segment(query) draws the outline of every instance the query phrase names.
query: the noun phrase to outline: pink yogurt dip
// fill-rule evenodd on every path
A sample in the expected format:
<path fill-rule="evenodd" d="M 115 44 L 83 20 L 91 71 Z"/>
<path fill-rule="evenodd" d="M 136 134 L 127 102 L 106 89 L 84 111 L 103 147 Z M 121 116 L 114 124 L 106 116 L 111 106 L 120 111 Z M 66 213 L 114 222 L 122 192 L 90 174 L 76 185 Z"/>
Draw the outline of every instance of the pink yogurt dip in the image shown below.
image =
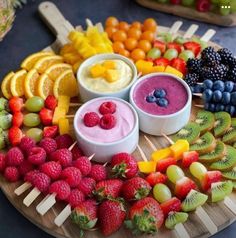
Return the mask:
<path fill-rule="evenodd" d="M 133 94 L 133 99 L 136 105 L 142 110 L 147 113 L 155 115 L 169 115 L 177 112 L 183 108 L 186 105 L 188 98 L 187 90 L 185 88 L 179 81 L 174 78 L 170 76 L 166 76 L 160 75 L 162 76 L 154 76 L 147 78 L 139 82 L 134 89 Z M 145 98 L 149 95 L 153 95 L 154 89 L 164 89 L 167 93 L 166 98 L 169 102 L 168 107 L 161 107 L 154 103 L 148 103 Z"/>
<path fill-rule="evenodd" d="M 125 103 L 121 101 L 112 99 L 104 99 L 100 98 L 100 99 L 86 103 L 86 106 L 82 108 L 78 117 L 78 129 L 83 136 L 87 139 L 94 142 L 105 143 L 109 143 L 121 140 L 129 134 L 133 130 L 135 123 L 135 117 L 133 112 L 131 108 Z M 103 116 L 99 112 L 99 108 L 102 103 L 108 101 L 114 102 L 116 105 L 116 112 L 113 114 L 116 118 L 116 124 L 114 128 L 107 130 L 103 129 L 98 125 L 94 127 L 85 127 L 83 120 L 84 115 L 88 112 L 95 112 L 101 117 Z"/>

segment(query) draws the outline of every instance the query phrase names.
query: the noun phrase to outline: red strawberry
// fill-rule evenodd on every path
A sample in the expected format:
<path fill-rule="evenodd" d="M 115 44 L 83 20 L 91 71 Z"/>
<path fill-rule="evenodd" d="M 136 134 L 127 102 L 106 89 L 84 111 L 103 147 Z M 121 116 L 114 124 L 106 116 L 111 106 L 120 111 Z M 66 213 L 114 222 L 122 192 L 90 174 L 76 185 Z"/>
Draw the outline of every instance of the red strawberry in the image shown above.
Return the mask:
<path fill-rule="evenodd" d="M 220 171 L 208 171 L 204 176 L 200 182 L 201 184 L 202 189 L 206 192 L 207 191 L 211 188 L 211 184 L 213 183 L 220 182 L 222 177 L 222 175 Z"/>
<path fill-rule="evenodd" d="M 102 103 L 99 108 L 99 111 L 102 115 L 107 114 L 111 114 L 115 113 L 116 109 L 116 104 L 113 102 L 108 101 L 103 103 Z"/>
<path fill-rule="evenodd" d="M 72 137 L 68 134 L 62 134 L 64 135 L 57 136 L 55 140 L 56 140 L 57 145 L 58 149 L 67 148 L 69 148 L 73 143 L 73 141 Z"/>
<path fill-rule="evenodd" d="M 43 137 L 48 137 L 53 138 L 57 136 L 58 132 L 58 126 L 56 125 L 52 126 L 50 126 L 44 127 L 43 132 Z"/>
<path fill-rule="evenodd" d="M 62 167 L 66 167 L 71 166 L 72 162 L 72 154 L 68 149 L 64 148 L 65 149 L 59 149 L 51 153 L 50 156 L 51 160 L 56 161 L 60 163 Z"/>
<path fill-rule="evenodd" d="M 19 97 L 12 97 L 9 101 L 9 107 L 10 111 L 14 113 L 16 112 L 20 112 L 22 110 L 23 106 L 23 99 Z"/>
<path fill-rule="evenodd" d="M 111 114 L 106 114 L 102 116 L 99 123 L 101 128 L 108 130 L 114 128 L 116 124 L 116 120 L 115 116 L 114 116 Z"/>
<path fill-rule="evenodd" d="M 73 160 L 77 160 L 79 157 L 83 156 L 83 152 L 79 146 L 78 143 L 73 147 L 73 149 L 71 151 L 73 156 Z"/>
<path fill-rule="evenodd" d="M 211 4 L 210 0 L 197 0 L 196 7 L 197 10 L 201 12 L 208 12 L 210 10 Z"/>
<path fill-rule="evenodd" d="M 137 162 L 135 158 L 131 155 L 127 153 L 123 152 L 125 153 L 120 153 L 113 156 L 111 160 L 112 172 L 113 173 L 115 177 L 131 178 L 133 177 L 137 174 L 138 170 Z"/>
<path fill-rule="evenodd" d="M 186 73 L 186 69 L 187 71 L 186 67 L 186 63 L 183 59 L 177 58 L 175 58 L 171 60 L 170 65 L 176 69 L 181 72 L 185 75 Z"/>
<path fill-rule="evenodd" d="M 131 229 L 134 235 L 135 234 L 140 234 L 144 233 L 148 234 L 152 234 L 158 231 L 158 229 L 162 226 L 164 219 L 164 215 L 158 202 L 154 199 L 150 197 L 146 197 L 138 201 L 130 208 L 129 212 L 128 219 L 130 219 L 125 222 L 127 228 Z"/>
<path fill-rule="evenodd" d="M 20 128 L 22 126 L 23 122 L 23 117 L 24 119 L 23 113 L 19 111 L 20 112 L 16 112 L 13 114 L 12 121 L 12 125 Z"/>
<path fill-rule="evenodd" d="M 186 50 L 189 50 L 193 52 L 195 56 L 196 57 L 197 57 L 201 50 L 201 45 L 199 43 L 195 42 L 192 42 L 190 41 L 183 44 L 183 45 Z"/>
<path fill-rule="evenodd" d="M 70 193 L 71 192 L 70 187 L 68 183 L 62 180 L 58 180 L 54 182 L 50 185 L 49 192 L 50 194 L 55 193 L 56 193 L 56 198 L 60 200 L 65 200 L 69 197 Z"/>
<path fill-rule="evenodd" d="M 167 217 L 170 212 L 175 212 L 173 211 L 177 212 L 181 210 L 181 202 L 178 198 L 174 197 L 166 201 L 161 204 L 160 205 L 165 217 Z"/>
<path fill-rule="evenodd" d="M 48 126 L 52 124 L 53 115 L 53 111 L 46 108 L 42 108 L 39 113 L 40 119 L 42 124 L 46 126 Z"/>
<path fill-rule="evenodd" d="M 24 159 L 24 156 L 21 150 L 17 147 L 13 147 L 7 152 L 6 157 L 6 161 L 8 166 L 19 166 L 22 162 L 23 164 Z"/>
<path fill-rule="evenodd" d="M 166 44 L 164 42 L 157 40 L 155 40 L 153 44 L 153 47 L 157 48 L 162 52 L 160 53 L 164 54 L 166 50 Z"/>
<path fill-rule="evenodd" d="M 40 170 L 47 175 L 53 180 L 55 180 L 59 178 L 61 174 L 62 169 L 61 165 L 57 162 L 53 161 L 50 161 L 41 165 Z"/>
<path fill-rule="evenodd" d="M 159 58 L 154 60 L 154 64 L 158 66 L 162 66 L 167 67 L 170 63 L 170 61 L 168 59 L 164 58 Z"/>
<path fill-rule="evenodd" d="M 26 154 L 28 154 L 30 150 L 34 147 L 35 147 L 36 143 L 34 139 L 30 138 L 31 137 L 24 136 L 21 140 L 20 144 L 19 145 L 20 149 Z"/>
<path fill-rule="evenodd" d="M 145 197 L 150 193 L 151 187 L 147 181 L 140 177 L 135 177 L 125 181 L 125 182 L 122 188 L 122 192 L 123 196 L 126 200 L 139 200 Z"/>
<path fill-rule="evenodd" d="M 92 196 L 92 193 L 95 188 L 96 182 L 95 180 L 89 177 L 84 177 L 80 182 L 79 186 L 78 184 L 78 189 L 83 192 L 86 197 L 88 197 Z"/>
<path fill-rule="evenodd" d="M 51 110 L 55 110 L 56 107 L 58 102 L 57 101 L 56 97 L 52 95 L 49 95 L 45 100 L 44 104 L 46 108 Z"/>
<path fill-rule="evenodd" d="M 158 161 L 156 166 L 156 170 L 160 172 L 165 173 L 167 168 L 171 165 L 175 165 L 177 162 L 175 158 L 171 157 L 166 157 L 168 158 L 165 158 L 161 160 Z"/>
<path fill-rule="evenodd" d="M 89 176 L 95 180 L 97 182 L 104 180 L 106 180 L 107 176 L 107 172 L 105 167 L 101 165 L 97 164 L 94 165 L 93 164 L 89 175 Z"/>
<path fill-rule="evenodd" d="M 173 42 L 171 42 L 167 44 L 167 49 L 176 49 L 180 55 L 180 52 L 181 54 L 182 49 L 180 44 Z"/>
<path fill-rule="evenodd" d="M 39 146 L 41 147 L 45 150 L 48 155 L 53 152 L 56 151 L 57 147 L 57 144 L 55 140 L 51 138 L 44 138 L 40 141 Z"/>
<path fill-rule="evenodd" d="M 108 236 L 115 232 L 120 228 L 124 221 L 126 216 L 126 212 L 124 207 L 122 203 L 118 200 L 107 200 L 102 202 L 98 209 L 98 216 L 101 232 L 104 234 L 102 235 Z"/>
<path fill-rule="evenodd" d="M 72 189 L 68 198 L 67 197 L 67 201 L 71 206 L 73 208 L 77 206 L 82 202 L 85 201 L 85 196 L 80 190 L 76 188 L 77 189 Z"/>
<path fill-rule="evenodd" d="M 6 156 L 2 153 L 0 153 L 0 172 L 3 172 L 6 166 Z"/>
<path fill-rule="evenodd" d="M 109 180 L 104 180 L 97 183 L 95 187 L 95 189 L 93 193 L 97 196 L 98 200 L 101 200 L 105 198 L 110 197 L 117 198 L 120 194 L 123 183 L 122 180 L 118 179 L 107 179 Z"/>
<path fill-rule="evenodd" d="M 189 152 L 184 152 L 183 155 L 182 162 L 182 166 L 185 168 L 189 168 L 190 165 L 194 162 L 198 161 L 199 159 L 199 154 L 195 151 L 187 151 Z"/>
<path fill-rule="evenodd" d="M 84 116 L 83 120 L 85 125 L 85 126 L 89 127 L 93 127 L 99 124 L 99 121 L 100 119 L 98 114 L 94 112 L 87 112 Z"/>
<path fill-rule="evenodd" d="M 74 188 L 78 186 L 81 180 L 82 176 L 80 170 L 74 167 L 68 167 L 64 169 L 61 173 L 61 178 L 69 184 L 71 188 Z"/>
<path fill-rule="evenodd" d="M 10 128 L 8 132 L 8 137 L 11 144 L 11 145 L 15 146 L 19 144 L 20 144 L 21 140 L 23 136 L 23 133 L 22 132 L 18 127 L 14 126 Z"/>
<path fill-rule="evenodd" d="M 190 191 L 192 189 L 196 189 L 197 187 L 194 181 L 187 177 L 184 177 L 180 179 L 176 182 L 175 189 L 175 193 L 176 197 L 177 197 L 182 200 L 183 199 L 185 198 Z"/>
<path fill-rule="evenodd" d="M 154 186 L 159 183 L 165 183 L 167 179 L 167 176 L 159 172 L 154 172 L 150 173 L 146 178 L 146 181 L 151 185 L 149 186 Z"/>
<path fill-rule="evenodd" d="M 46 192 L 48 189 L 51 181 L 49 177 L 45 174 L 40 172 L 36 174 L 35 174 L 31 182 L 33 186 L 37 188 L 38 190 L 42 192 Z"/>
<path fill-rule="evenodd" d="M 8 166 L 10 167 L 6 167 L 4 173 L 4 177 L 10 182 L 15 182 L 19 180 L 20 176 L 19 172 L 17 168 L 13 166 Z"/>

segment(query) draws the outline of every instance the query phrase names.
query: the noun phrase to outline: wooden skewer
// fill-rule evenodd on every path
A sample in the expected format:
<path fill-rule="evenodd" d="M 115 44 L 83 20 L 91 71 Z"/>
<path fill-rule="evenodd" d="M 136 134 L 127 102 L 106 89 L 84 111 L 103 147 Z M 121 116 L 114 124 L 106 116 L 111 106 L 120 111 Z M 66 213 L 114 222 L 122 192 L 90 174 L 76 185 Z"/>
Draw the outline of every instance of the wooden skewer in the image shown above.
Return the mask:
<path fill-rule="evenodd" d="M 188 29 L 183 36 L 183 38 L 188 39 L 192 37 L 197 30 L 198 30 L 199 26 L 195 24 L 192 24 Z"/>
<path fill-rule="evenodd" d="M 146 140 L 153 151 L 156 151 L 157 149 L 157 148 L 151 141 L 148 137 L 144 135 L 145 140 Z"/>
<path fill-rule="evenodd" d="M 21 186 L 20 186 L 14 190 L 14 193 L 18 196 L 19 196 L 29 189 L 31 186 L 32 188 L 32 184 L 28 182 L 23 183 Z"/>
<path fill-rule="evenodd" d="M 36 207 L 37 212 L 42 215 L 44 215 L 56 202 L 56 193 L 54 193 L 52 194 L 46 198 L 43 202 L 40 202 Z"/>
<path fill-rule="evenodd" d="M 168 32 L 172 34 L 174 34 L 178 32 L 183 23 L 182 21 L 176 21 L 169 30 Z"/>
<path fill-rule="evenodd" d="M 80 103 L 70 103 L 69 106 L 72 107 L 78 107 L 84 104 Z"/>
<path fill-rule="evenodd" d="M 204 108 L 204 105 L 200 105 L 196 104 L 193 106 L 200 108 Z"/>
<path fill-rule="evenodd" d="M 212 29 L 210 29 L 199 39 L 202 41 L 208 42 L 216 33 L 216 31 Z"/>
<path fill-rule="evenodd" d="M 203 97 L 201 96 L 204 94 L 200 93 L 193 93 L 193 96 Z"/>

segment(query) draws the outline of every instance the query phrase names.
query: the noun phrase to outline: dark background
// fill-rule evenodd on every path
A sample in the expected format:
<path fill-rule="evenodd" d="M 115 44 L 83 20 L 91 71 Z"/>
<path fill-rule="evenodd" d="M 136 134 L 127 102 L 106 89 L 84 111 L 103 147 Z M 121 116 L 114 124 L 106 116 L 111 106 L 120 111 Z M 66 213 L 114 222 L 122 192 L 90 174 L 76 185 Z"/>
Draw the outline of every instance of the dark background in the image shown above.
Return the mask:
<path fill-rule="evenodd" d="M 1 80 L 8 71 L 18 69 L 21 61 L 28 55 L 44 48 L 49 45 L 54 41 L 55 37 L 41 20 L 37 12 L 37 7 L 41 0 L 28 0 L 28 4 L 21 9 L 17 10 L 15 22 L 12 29 L 0 44 L 0 78 Z M 130 22 L 137 20 L 141 21 L 148 17 L 152 17 L 156 19 L 159 25 L 167 26 L 171 26 L 173 22 L 181 18 L 164 14 L 141 7 L 132 0 L 54 0 L 53 2 L 57 5 L 67 19 L 74 25 L 85 25 L 84 18 L 90 18 L 93 22 L 104 21 L 108 16 L 113 15 L 120 19 Z M 0 238 L 11 238 L 15 237 L 32 238 L 49 238 L 51 237 L 39 229 L 22 216 L 7 200 L 0 190 Z M 217 33 L 212 40 L 225 47 L 230 48 L 236 54 L 235 42 L 236 38 L 236 28 L 224 28 L 183 19 L 181 19 L 184 23 L 180 30 L 185 30 L 193 23 L 198 23 L 200 26 L 196 34 L 203 35 L 207 29 L 211 28 L 215 29 Z M 236 223 L 228 228 L 214 236 L 214 238 L 235 237 Z"/>

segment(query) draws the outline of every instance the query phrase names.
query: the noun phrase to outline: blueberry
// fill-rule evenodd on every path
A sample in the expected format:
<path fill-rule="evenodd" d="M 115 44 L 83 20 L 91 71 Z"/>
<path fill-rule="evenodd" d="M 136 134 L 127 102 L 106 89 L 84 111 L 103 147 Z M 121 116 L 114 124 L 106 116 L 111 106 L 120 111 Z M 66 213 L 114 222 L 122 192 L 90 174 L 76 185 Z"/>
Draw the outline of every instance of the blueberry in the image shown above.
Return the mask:
<path fill-rule="evenodd" d="M 226 81 L 225 84 L 225 89 L 223 89 L 227 92 L 232 92 L 234 88 L 234 83 L 231 81 Z"/>
<path fill-rule="evenodd" d="M 213 85 L 213 81 L 211 80 L 207 80 L 209 79 L 203 81 L 203 85 L 204 89 L 212 89 Z"/>
<path fill-rule="evenodd" d="M 234 108 L 236 107 L 232 105 L 228 105 L 225 107 L 225 111 L 227 112 L 232 116 L 234 116 L 236 108 Z"/>
<path fill-rule="evenodd" d="M 224 105 L 220 104 L 216 104 L 215 108 L 215 112 L 224 111 L 224 107 L 225 109 Z"/>
<path fill-rule="evenodd" d="M 164 98 L 166 95 L 166 91 L 163 89 L 156 89 L 154 92 L 154 96 L 157 98 Z"/>
<path fill-rule="evenodd" d="M 213 93 L 211 89 L 206 89 L 205 91 L 204 89 L 202 96 L 204 101 L 206 102 L 210 102 L 212 98 Z"/>
<path fill-rule="evenodd" d="M 156 97 L 152 96 L 154 95 L 150 95 L 146 97 L 146 101 L 149 103 L 153 103 L 156 102 Z"/>
<path fill-rule="evenodd" d="M 202 93 L 203 91 L 203 86 L 202 85 L 196 84 L 194 87 L 194 93 Z"/>
<path fill-rule="evenodd" d="M 213 92 L 214 90 L 218 90 L 222 92 L 223 92 L 225 87 L 224 82 L 220 80 L 218 80 L 214 82 L 213 87 Z"/>
<path fill-rule="evenodd" d="M 231 94 L 228 92 L 223 92 L 222 95 L 221 103 L 225 105 L 229 104 L 231 99 Z"/>
<path fill-rule="evenodd" d="M 204 108 L 204 109 L 208 111 L 215 112 L 215 104 L 211 103 L 205 103 Z"/>
<path fill-rule="evenodd" d="M 231 93 L 231 104 L 235 106 L 236 106 L 236 92 L 232 92 L 234 93 Z"/>
<path fill-rule="evenodd" d="M 159 105 L 161 107 L 167 107 L 169 103 L 167 99 L 165 98 L 158 98 L 157 101 L 157 105 Z"/>
<path fill-rule="evenodd" d="M 213 102 L 217 103 L 221 101 L 222 97 L 222 92 L 219 90 L 215 90 L 213 93 L 212 98 Z"/>

